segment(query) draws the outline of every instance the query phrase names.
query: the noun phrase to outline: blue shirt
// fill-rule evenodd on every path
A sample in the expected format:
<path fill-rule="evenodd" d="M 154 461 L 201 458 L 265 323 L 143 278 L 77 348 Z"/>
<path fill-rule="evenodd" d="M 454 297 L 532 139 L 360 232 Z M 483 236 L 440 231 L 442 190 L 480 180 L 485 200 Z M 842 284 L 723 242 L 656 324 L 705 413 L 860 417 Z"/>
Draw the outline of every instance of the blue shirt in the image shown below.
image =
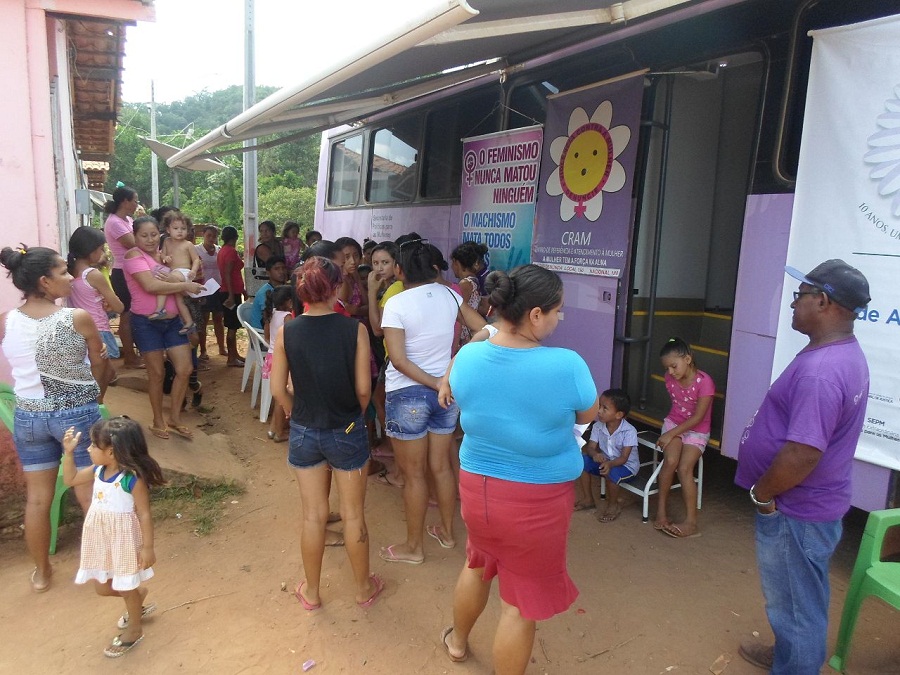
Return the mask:
<path fill-rule="evenodd" d="M 586 362 L 576 353 L 568 349 L 545 347 L 518 349 L 503 347 L 486 341 L 465 345 L 456 356 L 450 379 L 453 395 L 461 411 L 461 424 L 465 433 L 460 453 L 461 468 L 469 472 L 511 481 L 533 484 L 551 484 L 575 480 L 583 470 L 582 455 L 572 431 L 576 412 L 590 408 L 596 399 L 597 391 Z"/>
<path fill-rule="evenodd" d="M 267 293 L 275 288 L 268 282 L 261 286 L 254 297 L 254 300 L 249 312 L 248 323 L 253 327 L 259 330 L 263 329 L 262 322 Z"/>

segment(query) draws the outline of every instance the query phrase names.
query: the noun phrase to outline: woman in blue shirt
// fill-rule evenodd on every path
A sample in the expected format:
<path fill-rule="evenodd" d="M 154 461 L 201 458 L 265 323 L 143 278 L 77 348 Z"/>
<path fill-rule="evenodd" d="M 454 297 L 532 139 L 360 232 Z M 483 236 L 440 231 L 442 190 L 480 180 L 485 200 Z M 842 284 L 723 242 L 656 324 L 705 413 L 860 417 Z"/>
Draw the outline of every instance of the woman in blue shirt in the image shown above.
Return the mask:
<path fill-rule="evenodd" d="M 465 435 L 460 453 L 460 489 L 462 515 L 468 530 L 467 561 L 459 577 L 454 596 L 454 624 L 442 631 L 441 638 L 451 661 L 465 660 L 469 633 L 486 605 L 493 577 L 498 575 L 502 609 L 493 647 L 494 665 L 511 673 L 524 672 L 531 656 L 536 622 L 567 610 L 578 594 L 566 570 L 566 543 L 574 496 L 574 481 L 582 471 L 582 458 L 572 430 L 574 424 L 591 422 L 598 410 L 597 391 L 585 361 L 574 351 L 540 345 L 558 325 L 563 296 L 563 285 L 557 274 L 535 265 L 525 265 L 509 273 L 493 271 L 486 280 L 486 291 L 491 305 L 503 320 L 500 332 L 486 341 L 471 343 L 461 349 L 451 367 L 449 383 L 460 412 Z M 450 400 L 446 390 L 441 402 Z"/>

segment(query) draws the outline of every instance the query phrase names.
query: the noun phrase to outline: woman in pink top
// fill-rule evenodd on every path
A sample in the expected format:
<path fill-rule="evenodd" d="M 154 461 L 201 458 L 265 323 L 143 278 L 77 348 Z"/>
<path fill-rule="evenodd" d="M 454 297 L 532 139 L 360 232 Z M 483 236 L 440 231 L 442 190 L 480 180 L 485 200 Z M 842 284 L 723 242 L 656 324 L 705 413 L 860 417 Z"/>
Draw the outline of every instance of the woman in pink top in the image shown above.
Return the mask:
<path fill-rule="evenodd" d="M 122 344 L 121 354 L 127 368 L 142 368 L 141 360 L 134 351 L 130 310 L 131 300 L 129 290 L 125 280 L 123 271 L 125 255 L 135 245 L 132 228 L 132 217 L 138 206 L 138 195 L 136 191 L 119 183 L 110 200 L 104 206 L 104 212 L 108 215 L 103 228 L 109 250 L 113 257 L 113 263 L 110 278 L 113 289 L 124 305 L 124 311 L 120 313 L 119 326 L 119 334 Z"/>
<path fill-rule="evenodd" d="M 156 220 L 148 215 L 137 219 L 134 223 L 135 248 L 125 255 L 125 276 L 132 299 L 132 326 L 135 341 L 144 358 L 148 375 L 148 391 L 154 420 L 148 429 L 158 438 L 169 439 L 169 430 L 187 439 L 193 439 L 193 432 L 181 422 L 181 404 L 184 399 L 193 367 L 188 337 L 179 333 L 183 325 L 178 315 L 174 295 L 182 292 L 197 293 L 204 289 L 202 285 L 189 281 L 169 282 L 165 280 L 169 269 L 162 264 L 159 248 L 159 231 Z M 176 371 L 171 391 L 171 409 L 168 422 L 164 419 L 162 410 L 164 370 L 164 362 L 166 355 Z M 165 308 L 170 319 L 152 320 L 147 317 L 156 312 L 156 295 L 169 295 Z"/>
<path fill-rule="evenodd" d="M 100 389 L 98 403 L 102 403 L 108 386 L 116 379 L 117 373 L 110 360 L 119 358 L 120 350 L 111 330 L 107 312 L 122 313 L 125 306 L 115 293 L 103 273 L 94 267 L 104 256 L 105 236 L 100 230 L 87 226 L 76 228 L 69 240 L 68 269 L 73 278 L 71 294 L 68 299 L 68 306 L 86 310 L 93 320 L 107 349 L 107 357 L 104 361 L 104 375 L 98 382 Z"/>

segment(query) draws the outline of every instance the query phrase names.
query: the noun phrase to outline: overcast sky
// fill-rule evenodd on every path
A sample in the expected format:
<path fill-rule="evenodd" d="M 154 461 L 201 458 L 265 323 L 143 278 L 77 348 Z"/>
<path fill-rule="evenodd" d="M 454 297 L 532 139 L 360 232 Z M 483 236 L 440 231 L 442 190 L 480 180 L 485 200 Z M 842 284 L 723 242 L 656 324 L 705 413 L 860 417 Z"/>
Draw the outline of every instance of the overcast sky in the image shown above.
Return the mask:
<path fill-rule="evenodd" d="M 128 102 L 149 102 L 151 79 L 154 83 L 157 102 L 172 102 L 206 89 L 212 91 L 243 82 L 244 0 L 155 0 L 157 22 L 139 24 L 128 28 L 124 70 L 123 99 Z M 285 86 L 297 80 L 306 63 L 321 63 L 326 58 L 335 58 L 352 49 L 372 33 L 387 31 L 398 22 L 437 3 L 433 0 L 347 0 L 287 2 L 283 0 L 256 0 L 256 83 L 260 85 Z"/>

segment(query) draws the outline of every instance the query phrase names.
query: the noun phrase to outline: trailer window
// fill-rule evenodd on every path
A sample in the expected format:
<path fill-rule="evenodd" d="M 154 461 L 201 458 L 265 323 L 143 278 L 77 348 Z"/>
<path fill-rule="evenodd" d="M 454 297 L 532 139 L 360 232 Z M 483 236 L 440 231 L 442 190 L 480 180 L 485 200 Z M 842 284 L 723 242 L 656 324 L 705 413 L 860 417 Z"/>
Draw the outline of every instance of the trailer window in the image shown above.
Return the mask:
<path fill-rule="evenodd" d="M 328 194 L 328 206 L 347 206 L 356 204 L 359 192 L 360 170 L 362 155 L 362 134 L 357 134 L 333 144 L 331 148 Z"/>
<path fill-rule="evenodd" d="M 499 130 L 499 116 L 494 110 L 497 99 L 497 92 L 493 91 L 462 100 L 429 112 L 426 118 L 421 196 L 426 199 L 440 199 L 459 198 L 460 192 L 462 138 L 492 133 Z"/>
<path fill-rule="evenodd" d="M 376 130 L 372 137 L 366 198 L 369 203 L 378 203 L 410 201 L 416 195 L 417 174 L 421 137 L 421 117 L 414 117 L 396 121 L 392 125 Z"/>

